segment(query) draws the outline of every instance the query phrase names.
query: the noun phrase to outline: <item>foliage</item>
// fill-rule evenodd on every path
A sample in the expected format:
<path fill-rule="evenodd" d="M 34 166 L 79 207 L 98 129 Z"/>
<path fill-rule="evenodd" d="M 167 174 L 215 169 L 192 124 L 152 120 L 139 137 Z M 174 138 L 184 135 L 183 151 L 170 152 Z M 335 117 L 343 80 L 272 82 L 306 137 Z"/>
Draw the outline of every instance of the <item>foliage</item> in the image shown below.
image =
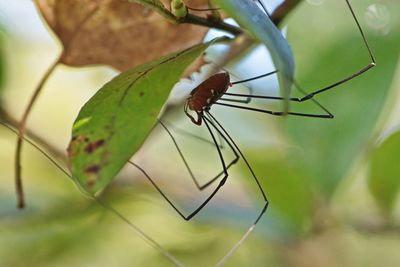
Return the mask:
<path fill-rule="evenodd" d="M 335 114 L 335 119 L 326 121 L 289 118 L 285 126 L 285 132 L 299 149 L 292 154 L 293 161 L 302 166 L 306 172 L 308 177 L 312 178 L 319 191 L 329 197 L 333 194 L 338 186 L 361 153 L 363 153 L 368 145 L 392 84 L 399 55 L 400 38 L 398 30 L 393 27 L 393 33 L 385 38 L 374 35 L 367 36 L 378 61 L 378 67 L 371 70 L 365 75 L 319 96 L 318 100 Z M 356 33 L 353 20 L 349 19 L 340 21 L 336 20 L 342 32 L 340 40 L 330 40 L 328 35 L 334 31 L 319 33 L 320 41 L 310 50 L 318 51 L 318 57 L 311 56 L 307 62 L 310 66 L 306 71 L 304 67 L 297 77 L 303 88 L 309 91 L 321 88 L 336 80 L 345 77 L 370 63 L 367 52 L 362 43 L 360 35 Z M 299 34 L 307 20 L 305 14 L 298 13 L 293 19 L 294 23 L 288 34 L 289 40 L 298 38 Z M 329 16 L 330 10 L 346 10 L 345 3 L 330 2 L 328 7 L 315 15 L 318 20 L 322 21 Z M 318 26 L 316 26 L 306 33 L 301 33 L 302 37 L 311 41 Z M 292 42 L 294 51 L 301 49 L 301 43 Z M 337 62 L 337 67 L 332 67 L 325 62 Z M 298 53 L 297 63 L 301 64 L 302 54 Z M 302 106 L 303 111 L 312 111 L 311 106 L 306 109 Z"/>
<path fill-rule="evenodd" d="M 382 112 L 392 90 L 398 90 L 395 75 L 399 60 L 400 32 L 399 2 L 386 3 L 390 19 L 388 32 L 378 33 L 362 19 L 372 1 L 353 0 L 352 3 L 378 62 L 377 67 L 354 80 L 316 98 L 335 115 L 335 119 L 326 121 L 292 117 L 280 118 L 214 108 L 249 160 L 268 195 L 271 205 L 251 236 L 232 257 L 227 266 L 358 266 L 398 266 L 398 198 L 400 183 L 398 177 L 399 131 L 387 137 L 377 120 L 388 118 L 389 112 Z M 186 50 L 182 49 L 200 43 L 207 29 L 191 25 L 170 25 L 163 17 L 136 4 L 117 1 L 57 1 L 37 0 L 43 16 L 64 46 L 62 63 L 73 66 L 106 64 L 125 71 L 103 86 L 83 107 L 74 125 L 70 154 L 73 173 L 81 187 L 91 194 L 103 189 L 101 200 L 109 204 L 188 266 L 212 266 L 235 244 L 252 221 L 252 205 L 257 206 L 259 202 L 250 185 L 248 171 L 239 164 L 232 168 L 232 176 L 213 202 L 191 222 L 183 222 L 151 186 L 143 183 L 137 171 L 128 167 L 109 185 L 115 175 L 152 132 L 144 150 L 155 150 L 156 154 L 150 155 L 152 170 L 161 177 L 160 182 L 185 209 L 192 209 L 203 195 L 191 193 L 187 174 L 179 171 L 170 146 L 166 149 L 158 132 L 153 127 L 171 89 L 186 68 L 209 44 L 198 45 Z M 30 148 L 24 153 L 27 182 L 28 209 L 16 212 L 12 185 L 8 180 L 0 186 L 0 236 L 0 266 L 168 266 L 169 262 L 130 230 L 129 226 L 112 212 L 83 197 L 79 190 L 34 149 Z M 293 51 L 296 64 L 295 80 L 309 92 L 349 75 L 369 63 L 367 53 L 344 1 L 326 1 L 322 6 L 300 5 L 288 18 L 288 38 L 291 48 L 278 43 L 267 47 L 290 73 L 294 69 L 287 57 Z M 239 1 L 219 1 L 247 30 L 265 43 L 272 43 L 267 32 L 277 30 L 271 26 L 252 23 L 253 5 L 248 9 L 234 9 L 228 5 Z M 0 166 L 2 177 L 11 177 L 15 134 L 0 128 Z M 5 55 L 19 67 L 8 70 L 21 80 L 31 72 L 23 68 L 29 65 L 17 45 Z M 32 123 L 30 136 L 49 146 L 55 141 L 36 137 L 49 136 L 56 123 L 45 130 Z M 33 85 L 16 86 L 8 83 L 2 95 L 8 108 L 22 104 L 20 98 L 7 97 L 9 92 Z M 67 67 L 56 74 L 64 77 L 50 83 L 46 91 L 56 91 L 62 84 L 72 82 Z M 291 106 L 292 110 L 306 112 L 322 112 L 311 102 Z M 94 164 L 106 169 L 98 180 L 84 174 L 85 170 L 94 171 Z M 64 111 L 53 109 L 40 119 L 47 122 L 53 115 L 63 124 L 70 124 L 59 118 Z M 206 154 L 194 160 L 203 168 L 213 163 L 210 157 Z M 78 69 L 87 79 L 98 80 L 97 74 L 90 76 L 88 70 Z M 279 109 L 274 103 L 255 102 L 264 108 Z M 156 163 L 158 155 L 169 164 L 165 169 Z M 247 144 L 244 132 L 258 137 Z M 68 101 L 62 97 L 55 99 L 45 95 L 49 102 Z M 141 152 L 135 160 L 144 162 L 146 158 Z M 74 86 L 85 92 L 78 78 Z M 160 1 L 138 1 L 143 2 L 160 6 Z M 163 0 L 162 12 L 169 12 L 166 4 Z M 119 101 L 126 91 L 127 101 Z M 77 115 L 75 111 L 67 115 L 72 119 Z M 254 65 L 255 73 L 264 73 Z M 103 80 L 106 72 L 99 72 Z M 36 106 L 46 105 L 44 100 Z"/>
<path fill-rule="evenodd" d="M 252 1 L 240 0 L 231 0 L 227 1 L 223 0 L 216 1 L 218 5 L 224 8 L 235 20 L 251 32 L 254 36 L 265 44 L 269 51 L 275 66 L 278 71 L 279 83 L 282 94 L 285 98 L 289 98 L 293 82 L 294 70 L 295 66 L 292 52 L 290 46 L 281 33 L 266 14 Z M 285 100 L 285 112 L 288 108 L 288 104 Z M 242 12 L 237 12 L 238 9 Z"/>
<path fill-rule="evenodd" d="M 95 193 L 104 189 L 140 147 L 152 129 L 157 123 L 157 117 L 172 88 L 176 84 L 186 68 L 213 42 L 193 47 L 170 55 L 155 61 L 149 62 L 122 73 L 101 88 L 85 105 L 80 112 L 74 124 L 72 134 L 72 140 L 69 146 L 69 152 L 70 168 L 73 176 L 84 190 L 91 193 Z"/>
<path fill-rule="evenodd" d="M 45 20 L 60 40 L 63 45 L 62 63 L 73 66 L 82 66 L 96 64 L 107 64 L 119 70 L 124 71 L 134 66 L 159 58 L 168 54 L 200 43 L 208 29 L 189 24 L 183 25 L 173 25 L 155 12 L 147 10 L 142 5 L 119 0 L 105 1 L 99 1 L 87 0 L 79 1 L 61 0 L 57 1 L 43 0 L 35 0 Z M 196 5 L 200 1 L 194 1 Z"/>
<path fill-rule="evenodd" d="M 4 85 L 5 73 L 5 69 L 4 54 L 4 50 L 3 46 L 4 41 L 3 38 L 4 40 L 2 29 L 0 26 L 0 94 L 2 90 Z M 1 102 L 0 105 L 1 107 Z"/>
<path fill-rule="evenodd" d="M 395 132 L 390 136 L 372 152 L 371 159 L 371 165 L 368 180 L 369 188 L 371 192 L 384 211 L 388 214 L 392 212 L 396 202 L 395 201 L 398 195 L 400 188 L 400 178 L 399 180 L 400 167 L 398 159 L 400 148 L 400 132 Z"/>

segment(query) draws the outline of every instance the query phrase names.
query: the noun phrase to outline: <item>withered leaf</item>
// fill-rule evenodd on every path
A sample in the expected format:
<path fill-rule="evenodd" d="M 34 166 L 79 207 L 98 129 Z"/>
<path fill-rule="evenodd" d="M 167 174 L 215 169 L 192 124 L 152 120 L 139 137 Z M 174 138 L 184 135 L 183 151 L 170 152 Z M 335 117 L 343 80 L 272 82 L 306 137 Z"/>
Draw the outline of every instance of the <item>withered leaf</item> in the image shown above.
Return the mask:
<path fill-rule="evenodd" d="M 125 0 L 35 0 L 40 11 L 51 28 L 59 38 L 64 47 L 61 62 L 72 66 L 80 66 L 96 64 L 106 64 L 123 71 L 131 67 L 163 56 L 173 51 L 178 51 L 201 42 L 208 28 L 187 24 L 173 24 L 157 13 L 136 3 L 130 3 Z M 187 2 L 189 6 L 206 7 L 207 0 L 192 0 Z M 162 0 L 166 8 L 169 1 Z"/>

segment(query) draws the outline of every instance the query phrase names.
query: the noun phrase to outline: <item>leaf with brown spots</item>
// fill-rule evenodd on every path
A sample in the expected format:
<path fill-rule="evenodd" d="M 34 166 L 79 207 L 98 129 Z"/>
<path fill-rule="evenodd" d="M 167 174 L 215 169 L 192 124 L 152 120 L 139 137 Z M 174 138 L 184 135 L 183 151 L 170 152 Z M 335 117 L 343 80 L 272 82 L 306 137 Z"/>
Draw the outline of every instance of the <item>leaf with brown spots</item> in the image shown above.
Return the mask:
<path fill-rule="evenodd" d="M 81 66 L 95 64 L 104 64 L 112 66 L 122 72 L 133 66 L 159 58 L 174 51 L 178 51 L 196 44 L 200 43 L 208 29 L 204 27 L 187 24 L 173 24 L 156 12 L 137 3 L 130 3 L 124 0 L 35 0 L 40 11 L 50 27 L 59 38 L 64 48 L 61 59 L 62 63 L 73 66 Z M 193 0 L 186 3 L 198 7 L 205 7 L 208 0 Z M 164 6 L 167 7 L 168 1 L 163 0 Z"/>
<path fill-rule="evenodd" d="M 129 159 L 140 147 L 153 127 L 157 122 L 157 116 L 169 95 L 171 89 L 180 78 L 184 70 L 213 42 L 204 43 L 154 61 L 143 64 L 122 73 L 106 84 L 87 102 L 81 110 L 74 124 L 72 132 L 73 137 L 68 148 L 69 165 L 73 176 L 77 183 L 85 191 L 92 194 L 102 190 L 108 185 Z"/>

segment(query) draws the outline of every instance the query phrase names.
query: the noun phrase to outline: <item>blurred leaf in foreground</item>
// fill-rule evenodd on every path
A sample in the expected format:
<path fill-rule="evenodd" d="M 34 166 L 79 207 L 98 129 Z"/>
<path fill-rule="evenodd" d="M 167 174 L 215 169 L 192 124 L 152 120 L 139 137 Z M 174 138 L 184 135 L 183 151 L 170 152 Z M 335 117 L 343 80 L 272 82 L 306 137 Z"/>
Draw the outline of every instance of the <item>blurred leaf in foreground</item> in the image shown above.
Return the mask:
<path fill-rule="evenodd" d="M 118 0 L 83 0 L 79 1 L 61 0 L 54 1 L 48 0 L 36 0 L 38 7 L 44 18 L 63 44 L 64 49 L 61 62 L 73 66 L 81 66 L 93 64 L 107 64 L 121 71 L 125 71 L 129 68 L 191 46 L 200 43 L 208 29 L 204 27 L 186 24 L 182 25 L 173 24 L 157 13 L 139 4 Z M 199 1 L 192 1 L 197 5 Z"/>
<path fill-rule="evenodd" d="M 293 80 L 295 65 L 292 51 L 287 41 L 277 27 L 271 20 L 257 5 L 254 1 L 240 0 L 215 0 L 222 8 L 240 24 L 253 34 L 252 35 L 265 44 L 269 51 L 276 69 L 279 70 L 278 75 L 279 84 L 283 95 L 285 98 L 289 98 Z M 288 109 L 288 104 L 285 100 L 285 109 Z"/>
<path fill-rule="evenodd" d="M 140 147 L 151 130 L 157 122 L 157 117 L 171 90 L 178 81 L 184 71 L 213 41 L 205 44 L 201 44 L 157 60 L 136 67 L 119 75 L 101 88 L 82 108 L 74 124 L 72 132 L 72 140 L 69 146 L 69 157 L 72 174 L 78 184 L 87 192 L 94 193 L 104 189 L 113 178 Z"/>
<path fill-rule="evenodd" d="M 368 180 L 369 189 L 385 213 L 390 214 L 391 211 L 395 203 L 396 198 L 400 190 L 400 166 L 399 162 L 400 144 L 400 130 L 390 136 L 372 153 L 370 170 Z"/>
<path fill-rule="evenodd" d="M 291 154 L 291 159 L 305 170 L 312 179 L 318 190 L 329 199 L 356 159 L 368 145 L 377 121 L 381 114 L 390 89 L 399 57 L 400 37 L 400 29 L 393 19 L 392 31 L 387 36 L 377 36 L 367 32 L 368 40 L 378 63 L 377 67 L 350 81 L 332 90 L 319 95 L 317 99 L 336 116 L 333 120 L 326 120 L 307 118 L 289 117 L 285 122 L 286 134 L 299 149 Z M 346 5 L 340 1 L 328 1 L 320 8 L 312 7 L 296 9 L 288 34 L 289 40 L 296 40 L 291 44 L 296 56 L 299 74 L 297 79 L 302 87 L 308 91 L 312 91 L 334 82 L 353 73 L 370 62 L 367 51 L 364 45 L 350 14 L 339 21 L 333 14 L 340 12 L 348 12 Z M 292 106 L 303 112 L 314 111 L 311 104 L 304 103 Z M 316 9 L 312 14 L 318 23 L 313 24 L 309 22 L 310 9 Z M 359 2 L 356 7 L 353 3 L 353 8 L 360 11 L 367 3 Z M 329 27 L 333 22 L 337 26 L 333 29 Z M 304 32 L 304 25 L 308 25 L 308 30 Z M 310 56 L 304 57 L 303 50 Z M 319 36 L 318 42 L 315 42 L 315 36 Z M 400 2 L 396 2 L 395 6 L 400 7 Z"/>
<path fill-rule="evenodd" d="M 262 178 L 262 185 L 265 189 L 270 203 L 270 215 L 278 219 L 279 223 L 279 228 L 287 234 L 300 234 L 305 232 L 310 225 L 313 213 L 313 193 L 310 179 L 297 167 L 289 163 L 289 160 L 275 151 L 262 151 L 254 151 L 248 155 L 254 155 L 255 160 L 251 164 L 259 177 Z M 262 157 L 255 155 L 263 155 Z"/>
<path fill-rule="evenodd" d="M 1 27 L 0 28 L 0 94 L 3 88 L 4 80 L 5 65 L 4 58 L 5 55 L 4 54 L 3 42 L 4 43 L 3 37 L 3 33 Z M 1 102 L 0 105 L 1 107 Z"/>

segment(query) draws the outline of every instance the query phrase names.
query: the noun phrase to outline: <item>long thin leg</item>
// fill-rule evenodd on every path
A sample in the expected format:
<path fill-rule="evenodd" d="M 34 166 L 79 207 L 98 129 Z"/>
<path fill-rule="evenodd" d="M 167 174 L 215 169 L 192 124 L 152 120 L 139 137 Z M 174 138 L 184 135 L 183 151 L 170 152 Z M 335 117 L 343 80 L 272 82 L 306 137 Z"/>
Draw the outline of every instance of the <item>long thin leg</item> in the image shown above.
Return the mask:
<path fill-rule="evenodd" d="M 238 81 L 232 82 L 231 85 L 235 85 L 237 84 L 244 83 L 255 80 L 266 77 L 270 76 L 277 73 L 278 71 L 279 70 L 276 70 L 266 73 L 253 77 L 246 79 Z"/>
<path fill-rule="evenodd" d="M 345 0 L 359 31 L 362 38 L 364 44 L 368 52 L 371 62 L 367 65 L 356 72 L 334 83 L 320 89 L 314 90 L 313 92 L 309 93 L 302 97 L 294 98 L 288 98 L 289 101 L 299 102 L 303 102 L 312 99 L 316 95 L 322 93 L 338 86 L 359 76 L 375 66 L 376 66 L 376 61 L 371 49 L 368 43 L 365 35 L 350 3 L 349 0 Z M 272 96 L 253 95 L 252 98 L 256 98 L 276 100 L 286 100 L 285 98 Z M 224 95 L 230 96 L 243 97 L 249 97 L 249 95 L 243 94 L 225 93 Z M 253 78 L 257 80 L 257 77 Z"/>
<path fill-rule="evenodd" d="M 171 206 L 183 219 L 187 221 L 193 218 L 198 212 L 202 210 L 215 195 L 225 183 L 229 175 L 228 173 L 226 164 L 224 160 L 222 152 L 217 144 L 216 139 L 207 121 L 203 120 L 212 138 L 216 148 L 223 168 L 224 176 L 221 180 L 218 185 L 210 195 L 206 199 L 201 205 L 192 212 L 189 215 L 185 216 L 166 195 L 161 189 L 147 173 L 144 169 L 132 161 L 128 161 L 142 172 L 142 173 L 150 182 L 161 195 Z M 205 118 L 203 115 L 203 119 Z"/>
<path fill-rule="evenodd" d="M 314 98 L 310 100 L 327 114 L 322 115 L 323 117 L 321 118 L 333 118 L 334 116 L 330 111 L 321 104 Z M 285 100 L 287 99 L 281 97 L 267 96 L 252 96 L 248 95 L 230 94 L 232 95 L 239 96 L 243 96 L 253 98 L 251 97 L 266 99 L 281 100 Z M 313 114 L 301 113 L 291 114 L 292 112 L 287 113 L 287 112 L 283 115 L 293 115 L 310 117 L 314 117 L 318 116 L 317 114 Z M 296 88 L 304 95 L 307 95 L 307 92 L 302 89 L 296 82 L 295 84 Z M 281 115 L 279 114 L 271 114 L 275 112 L 271 111 L 265 110 L 262 112 L 266 113 L 273 115 Z M 251 110 L 260 112 L 260 109 L 248 108 L 244 107 L 244 109 L 249 109 Z M 296 98 L 289 98 L 289 101 L 294 101 L 299 102 Z M 238 108 L 242 108 L 244 106 L 235 106 Z M 224 99 L 219 99 L 222 100 Z"/>
<path fill-rule="evenodd" d="M 214 146 L 214 143 L 211 141 L 201 136 L 195 134 L 182 128 L 176 126 L 168 121 L 162 120 L 163 125 L 170 129 L 172 128 L 174 132 L 191 137 L 198 140 L 211 145 Z M 222 149 L 224 148 L 223 144 L 219 135 L 219 141 L 218 146 Z M 161 121 L 160 119 L 159 121 Z"/>
<path fill-rule="evenodd" d="M 208 111 L 206 111 L 207 115 L 211 118 L 206 117 L 202 117 L 211 124 L 220 134 L 226 138 L 227 142 L 230 142 L 244 161 L 246 165 L 251 173 L 253 177 L 256 182 L 259 189 L 265 201 L 268 201 L 265 193 L 263 190 L 259 181 L 251 167 L 246 158 L 232 138 L 229 134 L 213 115 Z M 214 123 L 215 121 L 216 125 Z M 218 125 L 218 127 L 215 126 Z"/>
<path fill-rule="evenodd" d="M 242 103 L 247 104 L 251 102 L 252 98 L 252 93 L 253 91 L 251 86 L 246 86 L 249 90 L 249 94 L 239 94 L 229 93 L 225 93 L 222 95 L 237 96 L 243 96 L 247 98 L 243 100 L 241 99 L 226 98 L 224 97 L 220 98 L 220 100 L 232 102 Z M 278 72 L 279 71 L 275 70 L 271 72 L 270 72 L 260 75 L 246 79 L 233 82 L 231 82 L 231 85 L 234 85 L 244 83 L 262 78 L 272 75 Z"/>
<path fill-rule="evenodd" d="M 214 104 L 230 107 L 247 110 L 252 111 L 269 114 L 275 116 L 284 116 L 288 115 L 304 117 L 319 118 L 331 119 L 334 118 L 333 114 L 329 113 L 330 114 L 314 114 L 308 113 L 290 112 L 277 111 L 267 110 L 249 107 L 224 103 L 216 102 Z M 329 112 L 324 108 L 321 106 L 325 111 Z"/>
<path fill-rule="evenodd" d="M 269 202 L 260 182 L 255 174 L 248 161 L 237 145 L 232 138 L 220 123 L 216 119 L 211 113 L 207 111 L 207 113 L 211 119 L 205 118 L 222 136 L 226 136 L 236 149 L 244 161 L 250 172 L 258 187 L 265 202 L 264 206 L 252 225 L 248 229 L 244 234 L 240 240 L 236 243 L 234 247 L 232 247 L 224 257 L 218 262 L 216 266 L 221 266 L 225 263 L 228 258 L 232 256 L 235 252 L 243 243 L 248 237 L 252 231 L 253 231 L 263 215 L 266 211 L 269 205 Z M 214 125 L 214 121 L 218 126 Z M 221 128 L 222 132 L 219 132 Z"/>
<path fill-rule="evenodd" d="M 174 264 L 175 266 L 182 267 L 184 266 L 180 261 L 171 254 L 159 244 L 151 237 L 142 230 L 137 226 L 130 221 L 114 208 L 101 200 L 94 196 L 92 198 L 100 205 L 105 209 L 110 212 L 123 221 L 133 230 L 146 241 L 149 245 L 153 247 Z M 40 152 L 44 156 L 59 170 L 69 178 L 73 180 L 74 178 L 65 167 L 51 156 L 50 152 L 46 151 L 34 142 L 27 138 L 23 136 L 23 140 L 27 142 Z M 0 121 L 1 126 L 2 125 L 15 134 L 18 135 L 18 131 L 4 122 Z"/>
<path fill-rule="evenodd" d="M 258 0 L 253 0 L 256 1 L 261 5 L 261 6 L 264 11 L 268 16 L 272 21 L 271 15 L 268 11 L 266 7 L 262 1 Z"/>
<path fill-rule="evenodd" d="M 225 101 L 234 102 L 238 103 L 249 104 L 251 102 L 251 98 L 250 95 L 245 99 L 241 99 L 227 98 L 223 98 L 225 97 L 220 98 L 220 100 Z M 249 88 L 250 90 L 250 87 Z"/>
<path fill-rule="evenodd" d="M 183 162 L 189 174 L 197 188 L 201 191 L 205 189 L 212 184 L 220 177 L 224 174 L 224 171 L 222 171 L 215 176 L 207 182 L 205 184 L 201 185 L 200 184 L 195 176 L 188 163 L 174 136 L 171 132 L 161 120 L 159 120 L 160 125 L 162 126 L 167 133 L 171 139 Z M 238 161 L 239 158 L 235 150 L 231 147 L 231 148 L 235 155 L 235 157 L 227 166 L 227 170 Z M 220 143 L 222 143 L 222 140 L 220 140 Z M 217 144 L 220 148 L 221 148 L 221 146 Z M 218 136 L 220 137 L 219 133 Z"/>
<path fill-rule="evenodd" d="M 228 73 L 231 76 L 238 78 L 239 80 L 232 83 L 230 84 L 234 85 L 232 84 L 244 83 L 252 80 L 257 79 L 271 75 L 274 73 L 269 73 L 257 76 L 252 79 L 241 80 L 238 76 L 221 66 L 216 63 L 212 62 L 208 62 L 209 64 L 213 64 L 214 65 L 219 69 L 221 69 Z M 221 98 L 221 100 L 234 102 L 241 103 L 250 103 L 251 99 L 252 98 L 248 97 L 244 100 L 240 99 L 224 98 Z M 248 86 L 245 86 L 249 91 L 248 95 L 252 95 L 253 89 L 250 85 L 246 85 Z"/>

